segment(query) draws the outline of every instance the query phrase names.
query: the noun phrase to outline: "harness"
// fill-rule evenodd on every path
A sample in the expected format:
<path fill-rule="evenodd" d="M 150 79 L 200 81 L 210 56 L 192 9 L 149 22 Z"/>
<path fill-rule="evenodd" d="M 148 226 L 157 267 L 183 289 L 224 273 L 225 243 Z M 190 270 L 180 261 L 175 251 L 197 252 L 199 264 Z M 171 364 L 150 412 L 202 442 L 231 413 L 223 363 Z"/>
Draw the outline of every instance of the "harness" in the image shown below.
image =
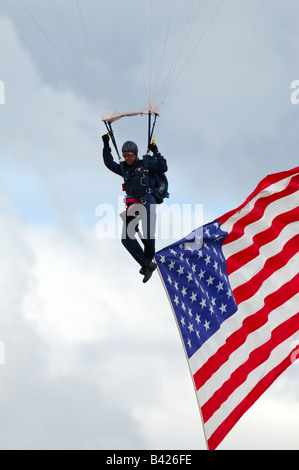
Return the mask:
<path fill-rule="evenodd" d="M 147 162 L 147 156 L 143 156 L 143 174 L 140 178 L 140 184 L 145 187 L 145 194 L 138 199 L 127 195 L 125 198 L 125 202 L 127 209 L 133 204 L 140 203 L 144 205 L 148 202 L 149 198 L 153 193 L 150 183 L 149 172 L 149 158 Z M 123 189 L 126 192 L 126 182 L 130 180 L 132 176 L 129 172 L 129 174 L 126 173 L 124 164 L 126 162 L 120 162 L 120 166 L 122 175 L 124 180 Z"/>

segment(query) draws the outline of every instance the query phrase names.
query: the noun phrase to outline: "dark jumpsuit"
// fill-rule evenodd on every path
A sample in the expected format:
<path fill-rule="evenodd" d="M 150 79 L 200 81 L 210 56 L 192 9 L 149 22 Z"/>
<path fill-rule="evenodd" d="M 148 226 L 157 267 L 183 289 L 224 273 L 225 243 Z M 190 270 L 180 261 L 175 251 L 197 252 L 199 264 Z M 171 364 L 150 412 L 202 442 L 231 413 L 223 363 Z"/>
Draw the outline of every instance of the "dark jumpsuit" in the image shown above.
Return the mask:
<path fill-rule="evenodd" d="M 132 256 L 142 267 L 150 264 L 155 254 L 156 201 L 155 197 L 149 192 L 145 181 L 143 163 L 142 159 L 136 161 L 133 165 L 129 165 L 125 162 L 121 165 L 115 162 L 112 155 L 110 146 L 106 145 L 103 150 L 103 157 L 106 167 L 113 172 L 123 177 L 125 181 L 126 199 L 133 198 L 140 202 L 136 207 L 139 211 L 139 219 L 142 225 L 142 236 L 143 250 L 136 238 L 136 234 L 138 230 L 137 222 L 130 217 L 126 217 L 124 223 L 122 233 L 122 243 Z M 149 164 L 149 179 L 150 187 L 153 187 L 155 180 L 155 173 L 164 173 L 168 170 L 165 158 L 159 152 Z"/>

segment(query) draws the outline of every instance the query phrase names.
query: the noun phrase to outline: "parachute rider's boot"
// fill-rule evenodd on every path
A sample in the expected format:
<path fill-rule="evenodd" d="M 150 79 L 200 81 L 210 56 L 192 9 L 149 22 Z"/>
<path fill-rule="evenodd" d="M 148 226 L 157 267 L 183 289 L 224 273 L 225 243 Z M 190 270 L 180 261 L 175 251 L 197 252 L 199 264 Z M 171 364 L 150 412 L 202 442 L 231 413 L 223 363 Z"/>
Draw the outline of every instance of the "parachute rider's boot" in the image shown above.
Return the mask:
<path fill-rule="evenodd" d="M 151 277 L 153 273 L 157 268 L 157 266 L 154 262 L 150 262 L 150 264 L 143 267 L 144 272 L 144 276 L 143 283 L 147 283 Z"/>

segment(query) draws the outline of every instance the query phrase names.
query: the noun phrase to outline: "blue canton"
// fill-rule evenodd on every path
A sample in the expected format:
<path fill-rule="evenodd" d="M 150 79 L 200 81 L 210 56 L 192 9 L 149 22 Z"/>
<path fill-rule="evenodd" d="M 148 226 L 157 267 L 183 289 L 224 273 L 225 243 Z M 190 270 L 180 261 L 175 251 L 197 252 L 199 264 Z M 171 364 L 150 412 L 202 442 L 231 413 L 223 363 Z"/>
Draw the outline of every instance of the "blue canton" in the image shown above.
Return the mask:
<path fill-rule="evenodd" d="M 220 227 L 220 223 L 214 222 L 197 229 L 185 238 L 176 243 L 165 248 L 157 253 L 155 257 L 171 302 L 189 359 L 217 330 L 225 320 L 236 312 L 237 308 L 230 285 L 226 268 L 226 262 L 222 250 L 222 245 L 227 235 Z"/>

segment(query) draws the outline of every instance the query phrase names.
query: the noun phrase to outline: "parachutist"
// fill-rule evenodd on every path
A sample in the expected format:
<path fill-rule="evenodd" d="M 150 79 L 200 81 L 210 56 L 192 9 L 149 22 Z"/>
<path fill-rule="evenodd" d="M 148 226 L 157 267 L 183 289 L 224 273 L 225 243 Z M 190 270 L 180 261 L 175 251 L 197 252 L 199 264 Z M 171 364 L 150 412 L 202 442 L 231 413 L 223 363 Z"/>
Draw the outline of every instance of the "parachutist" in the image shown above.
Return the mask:
<path fill-rule="evenodd" d="M 155 143 L 149 144 L 149 150 L 153 152 L 153 156 L 146 155 L 140 160 L 138 156 L 138 147 L 134 142 L 130 141 L 125 142 L 122 148 L 122 153 L 124 161 L 116 163 L 113 158 L 110 146 L 110 139 L 109 134 L 104 134 L 102 138 L 104 144 L 103 153 L 104 164 L 112 172 L 123 177 L 124 183 L 126 210 L 121 215 L 123 221 L 122 238 L 122 243 L 124 246 L 141 267 L 139 272 L 144 276 L 143 281 L 145 284 L 150 279 L 157 266 L 153 260 L 155 252 L 156 208 L 156 204 L 163 202 L 164 197 L 168 197 L 167 190 L 168 186 L 165 174 L 168 169 L 166 160 L 160 153 Z M 136 233 L 140 237 L 143 247 L 139 243 L 136 238 Z M 142 235 L 139 229 L 139 223 L 141 223 L 142 229 Z"/>

